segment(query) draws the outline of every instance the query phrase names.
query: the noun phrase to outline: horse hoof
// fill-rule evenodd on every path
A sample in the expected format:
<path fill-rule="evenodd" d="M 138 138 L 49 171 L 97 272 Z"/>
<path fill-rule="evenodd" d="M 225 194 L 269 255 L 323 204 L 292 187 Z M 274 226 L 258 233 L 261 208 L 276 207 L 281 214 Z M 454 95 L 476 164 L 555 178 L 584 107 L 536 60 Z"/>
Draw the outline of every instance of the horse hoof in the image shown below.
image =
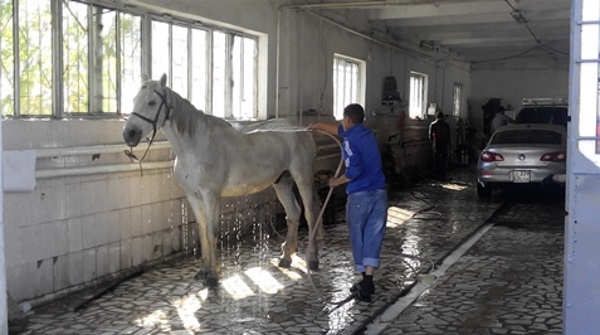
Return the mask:
<path fill-rule="evenodd" d="M 205 285 L 209 287 L 214 287 L 218 286 L 219 281 L 218 278 L 217 278 L 213 276 L 207 276 L 207 278 L 205 278 Z"/>
<path fill-rule="evenodd" d="M 207 275 L 207 272 L 201 270 L 193 277 L 197 280 L 202 280 L 206 279 Z"/>
<path fill-rule="evenodd" d="M 193 277 L 197 280 L 199 280 L 203 281 L 206 286 L 213 287 L 218 286 L 218 281 L 219 283 L 218 277 L 217 277 L 206 271 L 201 270 Z"/>
<path fill-rule="evenodd" d="M 286 259 L 282 258 L 279 263 L 278 266 L 282 268 L 290 268 L 291 266 L 291 260 Z"/>
<path fill-rule="evenodd" d="M 308 265 L 310 270 L 315 271 L 317 271 L 319 267 L 319 261 L 317 260 L 315 261 L 309 261 Z"/>

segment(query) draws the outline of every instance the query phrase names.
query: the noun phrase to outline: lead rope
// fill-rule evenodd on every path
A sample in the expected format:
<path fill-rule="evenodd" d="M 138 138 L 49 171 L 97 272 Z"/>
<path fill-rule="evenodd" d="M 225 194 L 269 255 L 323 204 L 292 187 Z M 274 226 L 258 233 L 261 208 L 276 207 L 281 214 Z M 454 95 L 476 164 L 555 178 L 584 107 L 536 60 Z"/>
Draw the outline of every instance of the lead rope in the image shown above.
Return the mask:
<path fill-rule="evenodd" d="M 154 127 L 153 134 L 149 140 L 147 142 L 147 147 L 142 157 L 139 160 L 137 157 L 133 152 L 133 147 L 130 146 L 130 150 L 124 150 L 124 154 L 129 158 L 132 163 L 137 164 L 139 165 L 140 175 L 141 176 L 143 176 L 143 172 L 142 161 L 144 160 L 148 153 L 155 137 L 156 133 L 156 127 Z"/>
<path fill-rule="evenodd" d="M 146 157 L 155 138 L 158 127 L 157 128 L 157 123 L 164 105 L 166 112 L 165 118 L 161 127 L 169 120 L 170 115 L 172 108 L 167 104 L 166 99 L 166 91 L 162 94 L 154 89 L 154 91 L 161 99 L 161 103 L 159 106 L 154 120 L 148 118 L 138 113 L 134 112 L 130 115 L 136 116 L 147 122 L 151 124 L 153 128 L 153 132 L 151 138 L 147 142 L 147 147 L 142 157 L 139 160 L 133 153 L 133 147 L 130 147 L 130 150 L 124 150 L 124 154 L 129 158 L 131 162 L 139 164 L 140 172 L 141 176 L 143 176 L 142 162 Z"/>

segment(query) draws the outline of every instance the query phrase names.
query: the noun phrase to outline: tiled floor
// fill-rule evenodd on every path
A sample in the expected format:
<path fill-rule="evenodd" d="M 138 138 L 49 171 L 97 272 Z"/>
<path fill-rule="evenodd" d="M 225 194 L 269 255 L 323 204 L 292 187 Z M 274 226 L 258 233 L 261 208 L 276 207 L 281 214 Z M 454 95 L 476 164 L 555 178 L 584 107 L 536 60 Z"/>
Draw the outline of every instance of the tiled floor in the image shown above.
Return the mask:
<path fill-rule="evenodd" d="M 562 334 L 562 305 L 563 215 L 558 204 L 520 204 L 512 205 L 507 213 L 501 214 L 493 220 L 495 224 L 466 254 L 456 262 L 439 282 L 400 315 L 381 333 L 421 335 L 438 334 L 450 335 L 457 334 Z"/>
<path fill-rule="evenodd" d="M 221 283 L 216 291 L 207 289 L 194 279 L 200 260 L 193 257 L 182 258 L 147 271 L 129 280 L 77 311 L 73 311 L 73 301 L 81 301 L 81 295 L 76 295 L 33 310 L 23 334 L 316 334 L 359 334 L 373 319 L 397 300 L 414 282 L 414 271 L 424 271 L 451 251 L 496 212 L 505 199 L 496 197 L 489 201 L 478 201 L 468 173 L 456 175 L 452 183 L 423 183 L 407 191 L 395 193 L 391 198 L 388 227 L 382 254 L 382 267 L 375 277 L 377 289 L 373 303 L 351 301 L 339 304 L 349 296 L 348 290 L 355 280 L 345 224 L 341 222 L 327 229 L 324 240 L 320 244 L 320 271 L 307 276 L 302 265 L 303 252 L 288 271 L 276 267 L 281 239 L 274 234 L 267 238 L 268 226 L 259 237 L 226 242 L 221 251 L 223 266 Z M 550 279 L 538 279 L 542 275 L 552 279 L 560 273 L 560 250 L 552 257 L 540 257 L 552 248 L 560 248 L 559 238 L 563 231 L 555 227 L 543 234 L 544 241 L 538 235 L 537 226 L 526 229 L 511 224 L 521 218 L 517 210 L 514 219 L 501 217 L 503 224 L 499 223 L 462 259 L 424 296 L 384 330 L 384 334 L 519 334 L 545 326 L 549 331 L 560 330 L 560 322 L 552 324 L 560 314 L 560 286 Z M 520 242 L 539 246 L 537 253 L 525 255 L 514 265 L 511 260 Z M 412 219 L 412 214 L 428 207 L 434 207 Z M 299 236 L 305 241 L 306 231 Z"/>

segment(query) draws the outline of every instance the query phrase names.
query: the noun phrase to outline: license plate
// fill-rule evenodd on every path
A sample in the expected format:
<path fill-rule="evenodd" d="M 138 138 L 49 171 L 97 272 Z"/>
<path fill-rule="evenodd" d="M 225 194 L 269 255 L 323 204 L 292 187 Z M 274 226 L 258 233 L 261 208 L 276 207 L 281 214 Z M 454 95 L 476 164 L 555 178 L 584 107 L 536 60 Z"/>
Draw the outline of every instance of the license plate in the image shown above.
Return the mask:
<path fill-rule="evenodd" d="M 513 182 L 516 183 L 529 183 L 531 180 L 531 175 L 530 171 L 519 170 L 515 170 L 514 172 L 513 170 Z"/>

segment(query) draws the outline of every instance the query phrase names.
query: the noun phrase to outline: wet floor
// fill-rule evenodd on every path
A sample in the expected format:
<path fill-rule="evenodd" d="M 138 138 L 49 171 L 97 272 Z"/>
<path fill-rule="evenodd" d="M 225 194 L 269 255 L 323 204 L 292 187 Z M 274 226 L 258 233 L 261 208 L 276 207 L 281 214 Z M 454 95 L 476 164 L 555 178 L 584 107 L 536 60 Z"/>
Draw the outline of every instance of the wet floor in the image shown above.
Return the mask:
<path fill-rule="evenodd" d="M 535 201 L 526 200 L 521 197 L 510 203 L 506 211 L 493 218 L 494 226 L 462 257 L 453 265 L 443 278 L 396 318 L 390 322 L 381 334 L 405 334 L 418 335 L 441 334 L 447 335 L 462 334 L 486 335 L 491 334 L 562 334 L 562 288 L 563 266 L 564 214 L 560 202 Z"/>
<path fill-rule="evenodd" d="M 356 280 L 343 213 L 338 214 L 338 223 L 327 228 L 324 239 L 320 244 L 320 270 L 307 276 L 303 261 L 307 232 L 300 231 L 300 252 L 290 269 L 278 269 L 279 244 L 284 240 L 266 226 L 260 228 L 262 238 L 250 237 L 228 242 L 222 245 L 222 281 L 217 289 L 207 289 L 193 278 L 201 260 L 191 256 L 176 259 L 127 280 L 74 312 L 75 301 L 82 301 L 87 297 L 79 294 L 34 309 L 20 334 L 342 334 L 359 334 L 413 285 L 417 273 L 425 272 L 453 250 L 497 212 L 506 199 L 500 196 L 484 201 L 478 201 L 471 173 L 457 173 L 449 183 L 423 182 L 406 190 L 391 194 L 387 231 L 382 252 L 382 266 L 375 278 L 376 292 L 371 303 L 348 301 L 349 289 Z M 548 270 L 554 277 L 560 270 L 555 263 L 559 256 L 555 256 L 550 263 L 529 263 L 545 259 L 539 256 L 523 260 L 521 269 L 509 266 L 516 244 L 520 241 L 533 245 L 538 227 L 511 227 L 521 215 L 517 210 L 515 219 L 503 219 L 464 257 L 449 272 L 449 280 L 441 280 L 412 307 L 397 317 L 397 323 L 390 323 L 383 334 L 480 334 L 476 332 L 461 332 L 466 321 L 465 331 L 482 328 L 475 320 L 496 321 L 490 329 L 509 330 L 489 334 L 518 334 L 516 326 L 521 326 L 526 331 L 536 328 L 532 325 L 513 324 L 520 319 L 518 310 L 513 311 L 514 316 L 500 319 L 503 314 L 491 314 L 488 320 L 485 313 L 472 312 L 469 316 L 461 316 L 461 311 L 482 301 L 500 301 L 498 297 L 507 295 L 519 300 L 517 295 L 537 291 L 545 282 L 534 281 L 520 290 L 508 290 L 526 274 L 542 275 Z M 447 319 L 447 314 L 461 320 L 461 325 L 445 325 L 457 328 L 448 332 L 448 328 L 427 330 L 430 324 Z M 539 301 L 555 298 L 549 305 L 554 311 L 561 292 L 553 283 L 546 283 L 558 298 L 545 291 L 540 294 Z M 436 311 L 436 290 L 445 288 L 447 284 L 449 293 L 439 293 L 453 301 L 438 300 L 443 309 Z M 512 309 L 517 307 L 508 298 L 501 303 Z M 545 321 L 544 325 L 553 331 L 560 328 Z M 497 275 L 498 270 L 490 266 L 503 266 L 502 276 Z M 471 276 L 477 278 L 478 285 L 468 284 Z M 539 253 L 549 252 L 541 245 Z M 408 323 L 412 328 L 415 332 L 405 330 Z M 555 234 L 563 233 L 555 227 Z M 543 313 L 548 318 L 557 316 Z M 424 317 L 423 308 L 429 308 Z"/>

